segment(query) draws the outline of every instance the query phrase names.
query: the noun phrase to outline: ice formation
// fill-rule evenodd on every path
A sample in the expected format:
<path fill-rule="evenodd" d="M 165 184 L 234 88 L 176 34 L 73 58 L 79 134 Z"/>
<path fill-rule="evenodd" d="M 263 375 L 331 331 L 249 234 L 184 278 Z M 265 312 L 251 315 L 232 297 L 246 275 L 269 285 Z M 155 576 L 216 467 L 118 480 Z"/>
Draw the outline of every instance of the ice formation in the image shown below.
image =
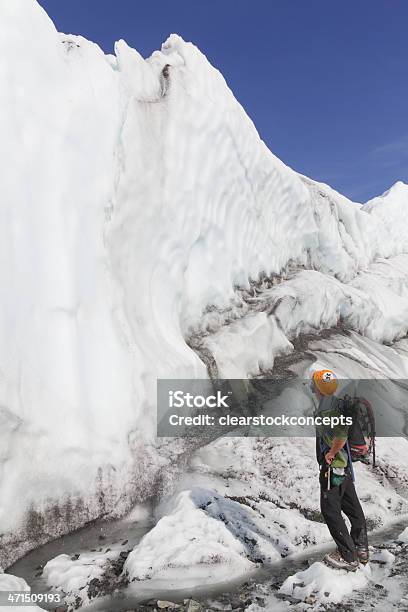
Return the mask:
<path fill-rule="evenodd" d="M 222 77 L 197 48 L 174 34 L 146 61 L 122 40 L 115 45 L 115 55 L 105 55 L 98 46 L 79 36 L 60 34 L 36 0 L 2 0 L 0 7 L 0 79 L 8 86 L 0 88 L 0 161 L 2 189 L 0 257 L 2 308 L 0 319 L 0 563 L 6 566 L 30 547 L 99 516 L 123 512 L 153 493 L 167 461 L 155 442 L 155 380 L 159 378 L 207 376 L 206 367 L 185 339 L 208 328 L 215 334 L 206 340 L 222 372 L 240 377 L 271 366 L 277 353 L 291 349 L 291 341 L 297 334 L 334 326 L 340 321 L 373 343 L 392 342 L 406 334 L 408 326 L 408 230 L 400 221 L 408 204 L 407 187 L 401 183 L 365 206 L 353 203 L 327 186 L 298 175 L 270 152 Z M 267 315 L 250 313 L 242 295 L 267 279 L 276 280 L 258 299 L 271 305 Z M 250 349 L 243 355 L 239 335 L 246 335 Z M 223 329 L 225 312 L 238 326 Z M 402 375 L 408 370 L 403 358 L 394 368 Z"/>

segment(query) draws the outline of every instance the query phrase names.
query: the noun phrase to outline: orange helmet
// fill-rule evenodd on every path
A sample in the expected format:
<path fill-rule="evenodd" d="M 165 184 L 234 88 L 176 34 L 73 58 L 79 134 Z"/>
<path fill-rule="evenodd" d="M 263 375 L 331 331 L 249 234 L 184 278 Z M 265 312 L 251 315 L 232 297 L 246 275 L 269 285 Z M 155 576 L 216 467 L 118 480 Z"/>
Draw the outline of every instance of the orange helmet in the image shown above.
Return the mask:
<path fill-rule="evenodd" d="M 333 371 L 326 369 L 322 370 L 318 370 L 313 373 L 312 380 L 314 386 L 321 394 L 326 396 L 331 395 L 336 391 L 338 385 L 336 376 Z"/>

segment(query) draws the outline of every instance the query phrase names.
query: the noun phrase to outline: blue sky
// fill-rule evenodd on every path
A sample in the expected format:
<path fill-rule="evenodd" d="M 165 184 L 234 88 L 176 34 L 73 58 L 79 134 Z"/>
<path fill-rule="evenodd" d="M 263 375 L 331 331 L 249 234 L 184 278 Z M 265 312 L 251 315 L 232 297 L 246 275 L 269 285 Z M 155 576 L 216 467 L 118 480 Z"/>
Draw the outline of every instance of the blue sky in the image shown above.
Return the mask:
<path fill-rule="evenodd" d="M 255 123 L 261 136 L 274 153 L 294 169 L 325 182 L 358 201 L 364 201 L 386 190 L 397 180 L 408 181 L 408 0 L 154 0 L 39 0 L 60 31 L 82 35 L 95 41 L 107 52 L 112 52 L 114 40 L 123 38 L 144 56 L 149 56 L 173 31 L 195 43 L 222 72 L 235 94 Z"/>

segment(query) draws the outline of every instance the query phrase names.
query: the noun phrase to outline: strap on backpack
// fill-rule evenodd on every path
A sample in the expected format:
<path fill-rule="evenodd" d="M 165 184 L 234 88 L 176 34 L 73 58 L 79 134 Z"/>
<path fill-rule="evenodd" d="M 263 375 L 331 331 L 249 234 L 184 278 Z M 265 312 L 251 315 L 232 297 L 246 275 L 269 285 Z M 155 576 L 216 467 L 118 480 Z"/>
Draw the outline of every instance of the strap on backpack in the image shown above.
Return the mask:
<path fill-rule="evenodd" d="M 352 481 L 355 482 L 355 476 L 353 464 L 351 454 L 350 447 L 348 439 L 346 443 L 346 448 L 348 456 L 348 465 L 349 465 L 352 478 Z"/>

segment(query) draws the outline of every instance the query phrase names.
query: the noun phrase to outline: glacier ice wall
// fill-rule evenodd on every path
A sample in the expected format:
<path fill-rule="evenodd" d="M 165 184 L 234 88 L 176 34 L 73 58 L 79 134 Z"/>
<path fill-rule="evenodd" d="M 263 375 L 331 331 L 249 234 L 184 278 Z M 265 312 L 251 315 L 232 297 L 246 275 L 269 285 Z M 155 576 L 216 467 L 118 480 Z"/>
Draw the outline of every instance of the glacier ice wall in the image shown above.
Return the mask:
<path fill-rule="evenodd" d="M 392 297 L 400 297 L 392 325 L 385 325 L 388 301 L 379 306 L 371 278 L 344 299 L 344 283 L 364 282 L 363 272 L 382 258 L 408 252 L 408 235 L 398 220 L 407 199 L 406 186 L 397 185 L 398 192 L 361 208 L 329 188 L 296 174 L 269 151 L 220 74 L 195 47 L 174 34 L 146 61 L 122 40 L 115 45 L 115 55 L 105 55 L 98 46 L 78 36 L 60 34 L 35 0 L 3 0 L 0 5 L 0 167 L 2 188 L 0 258 L 1 298 L 0 335 L 0 525 L 1 541 L 0 564 L 6 566 L 28 547 L 98 516 L 124 512 L 134 501 L 154 494 L 155 483 L 167 462 L 155 448 L 155 378 L 206 376 L 206 367 L 184 341 L 198 326 L 208 305 L 222 310 L 235 301 L 237 288 L 244 290 L 262 276 L 279 275 L 287 266 L 321 276 L 309 289 L 319 293 L 311 327 L 323 326 L 344 315 L 357 330 L 390 341 L 406 332 L 407 304 L 402 278 L 406 261 L 391 287 L 388 273 L 383 276 Z M 271 346 L 283 346 L 282 329 L 289 336 L 304 324 L 310 290 L 300 283 L 300 294 L 279 321 L 280 327 L 268 323 Z M 332 297 L 331 282 L 337 293 L 325 319 L 323 288 Z M 287 294 L 277 296 L 282 305 L 297 288 L 295 279 Z M 375 312 L 381 324 L 369 330 Z M 273 352 L 265 346 L 264 354 L 273 361 Z"/>

